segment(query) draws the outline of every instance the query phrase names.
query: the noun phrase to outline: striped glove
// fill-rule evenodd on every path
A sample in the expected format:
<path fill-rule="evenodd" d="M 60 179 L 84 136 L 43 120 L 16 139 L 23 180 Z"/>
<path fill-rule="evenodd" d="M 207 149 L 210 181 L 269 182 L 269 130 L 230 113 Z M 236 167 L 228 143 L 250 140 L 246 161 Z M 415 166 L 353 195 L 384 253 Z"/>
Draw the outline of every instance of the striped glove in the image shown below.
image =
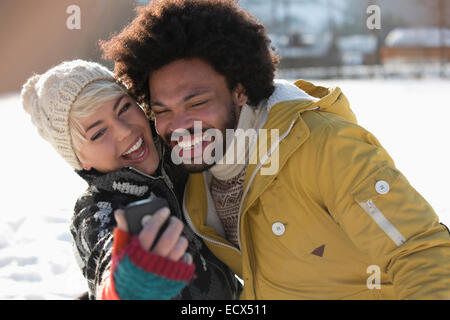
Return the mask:
<path fill-rule="evenodd" d="M 183 261 L 174 261 L 164 257 L 155 254 L 142 248 L 137 236 L 131 237 L 129 233 L 116 228 L 114 230 L 114 239 L 112 253 L 112 264 L 111 273 L 102 291 L 102 300 L 164 300 L 173 298 L 187 285 L 194 275 L 195 266 L 192 264 L 188 264 Z"/>

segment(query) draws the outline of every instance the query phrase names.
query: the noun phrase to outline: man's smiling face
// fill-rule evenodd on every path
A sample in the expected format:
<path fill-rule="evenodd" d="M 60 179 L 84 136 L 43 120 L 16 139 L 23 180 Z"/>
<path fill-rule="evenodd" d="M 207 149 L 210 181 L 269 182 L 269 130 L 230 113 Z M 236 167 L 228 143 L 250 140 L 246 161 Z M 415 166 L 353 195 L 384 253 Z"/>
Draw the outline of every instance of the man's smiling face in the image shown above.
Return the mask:
<path fill-rule="evenodd" d="M 189 172 L 200 172 L 206 170 L 214 164 L 206 164 L 202 159 L 194 159 L 194 155 L 203 155 L 205 148 L 213 141 L 204 141 L 203 133 L 209 129 L 215 129 L 220 131 L 224 138 L 226 129 L 235 129 L 239 118 L 240 109 L 247 101 L 247 96 L 243 87 L 239 83 L 232 91 L 228 86 L 225 77 L 215 71 L 213 67 L 203 60 L 197 58 L 176 60 L 153 72 L 149 78 L 149 87 L 151 99 L 150 104 L 155 117 L 156 130 L 165 142 L 172 148 L 176 147 L 180 148 L 179 157 L 186 160 L 184 166 Z M 172 134 L 178 131 L 189 131 L 190 136 L 179 141 L 172 138 Z M 201 132 L 194 136 L 194 121 L 201 121 Z"/>

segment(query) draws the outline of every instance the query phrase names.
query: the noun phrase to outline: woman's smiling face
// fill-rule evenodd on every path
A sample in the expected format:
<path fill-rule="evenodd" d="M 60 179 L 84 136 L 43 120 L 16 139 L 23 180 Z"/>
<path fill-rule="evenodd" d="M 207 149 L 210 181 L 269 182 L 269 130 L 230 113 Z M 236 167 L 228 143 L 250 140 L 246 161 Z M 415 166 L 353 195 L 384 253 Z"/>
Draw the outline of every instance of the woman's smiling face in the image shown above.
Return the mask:
<path fill-rule="evenodd" d="M 91 116 L 81 119 L 77 119 L 84 132 L 85 141 L 81 142 L 81 146 L 78 153 L 78 156 L 84 169 L 90 170 L 92 168 L 104 173 L 114 171 L 123 167 L 133 167 L 147 174 L 153 174 L 158 167 L 159 157 L 151 134 L 150 125 L 143 111 L 136 103 L 133 99 L 126 95 L 104 102 Z"/>

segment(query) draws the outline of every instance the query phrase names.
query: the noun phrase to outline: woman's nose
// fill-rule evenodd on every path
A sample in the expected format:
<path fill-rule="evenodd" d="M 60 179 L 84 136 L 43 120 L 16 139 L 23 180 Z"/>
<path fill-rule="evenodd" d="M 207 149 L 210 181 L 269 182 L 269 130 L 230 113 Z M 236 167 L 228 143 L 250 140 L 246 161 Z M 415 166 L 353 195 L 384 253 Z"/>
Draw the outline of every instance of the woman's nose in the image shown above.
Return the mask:
<path fill-rule="evenodd" d="M 132 125 L 122 120 L 117 120 L 115 123 L 115 128 L 116 138 L 120 141 L 130 136 L 130 135 L 132 131 Z"/>

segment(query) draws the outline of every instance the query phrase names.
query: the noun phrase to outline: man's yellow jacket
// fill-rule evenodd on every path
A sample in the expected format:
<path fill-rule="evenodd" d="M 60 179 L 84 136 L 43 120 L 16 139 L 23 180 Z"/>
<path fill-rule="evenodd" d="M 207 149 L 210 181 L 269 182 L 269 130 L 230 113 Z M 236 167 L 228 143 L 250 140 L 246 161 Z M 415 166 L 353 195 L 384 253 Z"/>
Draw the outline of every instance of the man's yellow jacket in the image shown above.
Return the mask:
<path fill-rule="evenodd" d="M 300 80 L 294 84 L 310 95 L 319 99 L 315 101 L 296 100 L 279 102 L 271 108 L 263 128 L 267 130 L 267 142 L 261 140 L 256 145 L 262 155 L 256 163 L 250 163 L 246 172 L 243 196 L 240 207 L 239 230 L 239 249 L 223 238 L 207 222 L 208 205 L 204 173 L 191 174 L 185 190 L 184 205 L 185 217 L 195 232 L 201 236 L 216 256 L 227 264 L 245 282 L 241 299 L 450 299 L 450 236 L 447 228 L 440 223 L 435 212 L 399 171 L 386 151 L 371 133 L 359 126 L 346 98 L 339 88 L 328 89 Z M 265 175 L 263 170 L 275 165 L 278 171 Z M 278 134 L 270 134 L 277 128 Z"/>

